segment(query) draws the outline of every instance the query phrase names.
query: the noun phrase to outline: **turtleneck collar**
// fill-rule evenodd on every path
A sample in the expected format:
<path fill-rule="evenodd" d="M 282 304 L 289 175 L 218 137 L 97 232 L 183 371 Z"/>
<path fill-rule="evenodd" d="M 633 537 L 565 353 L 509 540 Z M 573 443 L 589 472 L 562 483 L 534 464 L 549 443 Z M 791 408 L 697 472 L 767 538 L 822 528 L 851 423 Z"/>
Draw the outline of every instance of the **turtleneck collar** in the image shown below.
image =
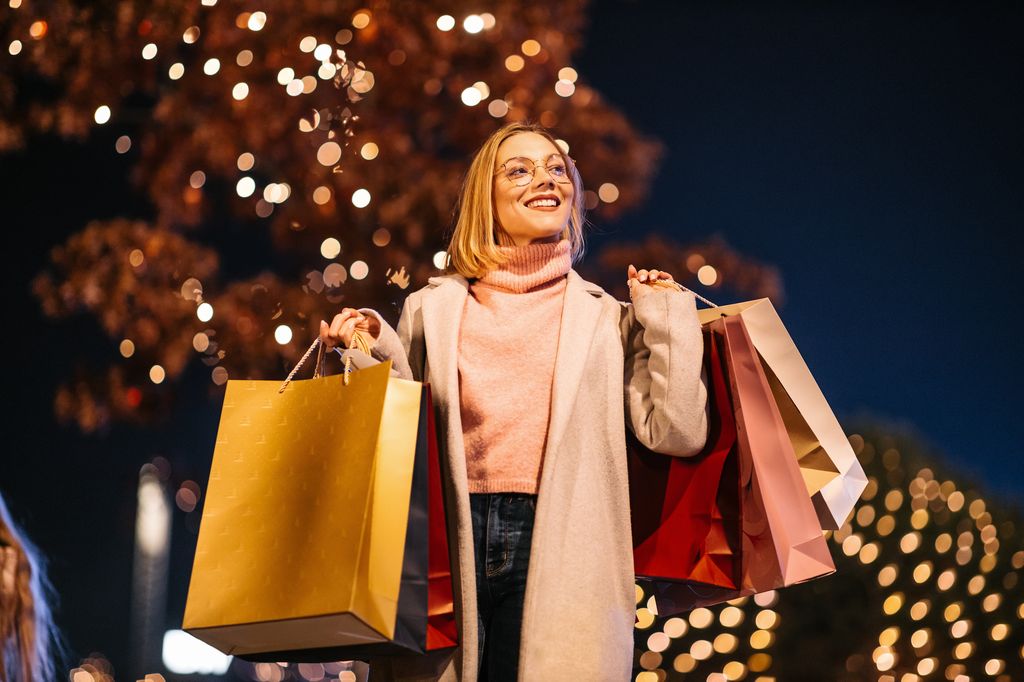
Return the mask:
<path fill-rule="evenodd" d="M 517 293 L 523 293 L 539 287 L 566 275 L 571 268 L 572 262 L 570 244 L 569 240 L 563 239 L 558 242 L 540 243 L 521 246 L 499 246 L 498 251 L 508 259 L 496 269 L 489 272 L 478 280 L 485 284 Z"/>

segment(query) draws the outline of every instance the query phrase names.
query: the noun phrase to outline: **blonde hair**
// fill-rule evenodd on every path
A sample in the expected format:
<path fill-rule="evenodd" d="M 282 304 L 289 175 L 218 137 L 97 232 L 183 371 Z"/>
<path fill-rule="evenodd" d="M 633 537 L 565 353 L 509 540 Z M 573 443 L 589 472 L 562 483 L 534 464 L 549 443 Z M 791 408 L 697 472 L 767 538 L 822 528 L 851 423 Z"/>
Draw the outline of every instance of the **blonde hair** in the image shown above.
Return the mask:
<path fill-rule="evenodd" d="M 43 563 L 34 547 L 21 533 L 11 518 L 2 497 L 0 497 L 0 552 L 5 547 L 12 548 L 16 563 L 14 593 L 4 598 L 0 607 L 0 682 L 29 682 L 56 679 L 52 656 L 60 652 L 61 646 L 51 616 L 47 601 L 48 584 L 43 574 Z"/>
<path fill-rule="evenodd" d="M 468 278 L 478 278 L 501 265 L 507 258 L 500 253 L 497 231 L 501 229 L 494 220 L 493 187 L 498 148 L 506 140 L 521 133 L 534 133 L 546 138 L 555 146 L 568 168 L 574 191 L 569 219 L 561 237 L 569 240 L 573 264 L 581 259 L 585 248 L 583 232 L 585 221 L 584 194 L 581 178 L 574 164 L 550 132 L 538 125 L 530 123 L 511 123 L 500 128 L 490 135 L 476 153 L 465 176 L 455 208 L 455 224 L 448 248 L 451 269 Z"/>

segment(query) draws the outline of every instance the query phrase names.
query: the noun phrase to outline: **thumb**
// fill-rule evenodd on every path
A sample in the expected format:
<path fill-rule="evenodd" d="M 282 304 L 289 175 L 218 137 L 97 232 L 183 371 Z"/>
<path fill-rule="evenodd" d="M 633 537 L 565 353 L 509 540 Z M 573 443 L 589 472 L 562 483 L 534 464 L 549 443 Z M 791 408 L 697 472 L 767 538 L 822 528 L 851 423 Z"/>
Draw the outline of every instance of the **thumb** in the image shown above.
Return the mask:
<path fill-rule="evenodd" d="M 631 279 L 636 277 L 638 272 L 634 265 L 630 264 L 628 267 L 627 272 L 628 277 Z"/>

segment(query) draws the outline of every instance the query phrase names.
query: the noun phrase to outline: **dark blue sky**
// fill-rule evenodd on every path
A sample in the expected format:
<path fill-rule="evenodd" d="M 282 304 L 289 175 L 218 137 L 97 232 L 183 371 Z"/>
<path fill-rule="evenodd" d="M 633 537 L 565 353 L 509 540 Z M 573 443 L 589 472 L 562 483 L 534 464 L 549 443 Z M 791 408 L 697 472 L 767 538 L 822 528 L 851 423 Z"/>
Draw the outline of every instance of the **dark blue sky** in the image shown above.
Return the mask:
<path fill-rule="evenodd" d="M 787 294 L 782 316 L 835 410 L 843 420 L 867 413 L 914 427 L 959 470 L 980 480 L 988 489 L 1019 499 L 1024 490 L 1020 301 L 1024 214 L 1024 101 L 1022 97 L 1024 9 L 984 3 L 901 6 L 855 3 L 671 3 L 600 0 L 593 5 L 586 44 L 578 60 L 579 71 L 643 131 L 662 139 L 667 153 L 647 207 L 620 220 L 605 240 L 618 241 L 655 229 L 685 241 L 718 234 L 740 251 L 781 267 Z"/>

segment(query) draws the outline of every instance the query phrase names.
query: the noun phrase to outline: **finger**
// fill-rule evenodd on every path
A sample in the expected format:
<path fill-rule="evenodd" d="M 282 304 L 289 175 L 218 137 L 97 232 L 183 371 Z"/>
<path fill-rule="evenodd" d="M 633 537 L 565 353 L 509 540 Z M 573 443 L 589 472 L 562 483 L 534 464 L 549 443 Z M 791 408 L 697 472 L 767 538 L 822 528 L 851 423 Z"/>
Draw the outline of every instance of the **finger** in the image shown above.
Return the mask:
<path fill-rule="evenodd" d="M 658 280 L 660 275 L 660 271 L 656 269 L 651 269 L 648 274 L 649 280 L 653 282 Z"/>
<path fill-rule="evenodd" d="M 638 273 L 638 280 L 641 282 L 646 282 L 649 274 L 647 269 L 641 269 Z"/>
<path fill-rule="evenodd" d="M 661 279 L 663 280 L 672 282 L 674 279 L 672 275 L 670 273 L 662 271 L 661 274 Z"/>
<path fill-rule="evenodd" d="M 635 278 L 628 281 L 629 287 L 629 292 L 631 300 L 636 301 L 640 296 L 645 295 L 647 287 L 641 284 L 638 278 Z"/>
<path fill-rule="evenodd" d="M 346 347 L 351 345 L 353 335 L 356 328 L 357 320 L 353 318 L 345 322 L 342 327 L 341 334 L 341 339 Z"/>
<path fill-rule="evenodd" d="M 336 339 L 332 337 L 330 327 L 327 322 L 322 320 L 320 326 L 320 341 L 329 349 L 333 348 L 337 343 Z"/>
<path fill-rule="evenodd" d="M 337 338 L 342 325 L 351 317 L 351 313 L 354 312 L 352 308 L 344 308 L 342 312 L 335 316 L 330 326 L 330 330 L 332 337 Z"/>
<path fill-rule="evenodd" d="M 634 265 L 630 264 L 627 269 L 627 279 L 633 279 L 637 277 L 637 270 Z"/>

